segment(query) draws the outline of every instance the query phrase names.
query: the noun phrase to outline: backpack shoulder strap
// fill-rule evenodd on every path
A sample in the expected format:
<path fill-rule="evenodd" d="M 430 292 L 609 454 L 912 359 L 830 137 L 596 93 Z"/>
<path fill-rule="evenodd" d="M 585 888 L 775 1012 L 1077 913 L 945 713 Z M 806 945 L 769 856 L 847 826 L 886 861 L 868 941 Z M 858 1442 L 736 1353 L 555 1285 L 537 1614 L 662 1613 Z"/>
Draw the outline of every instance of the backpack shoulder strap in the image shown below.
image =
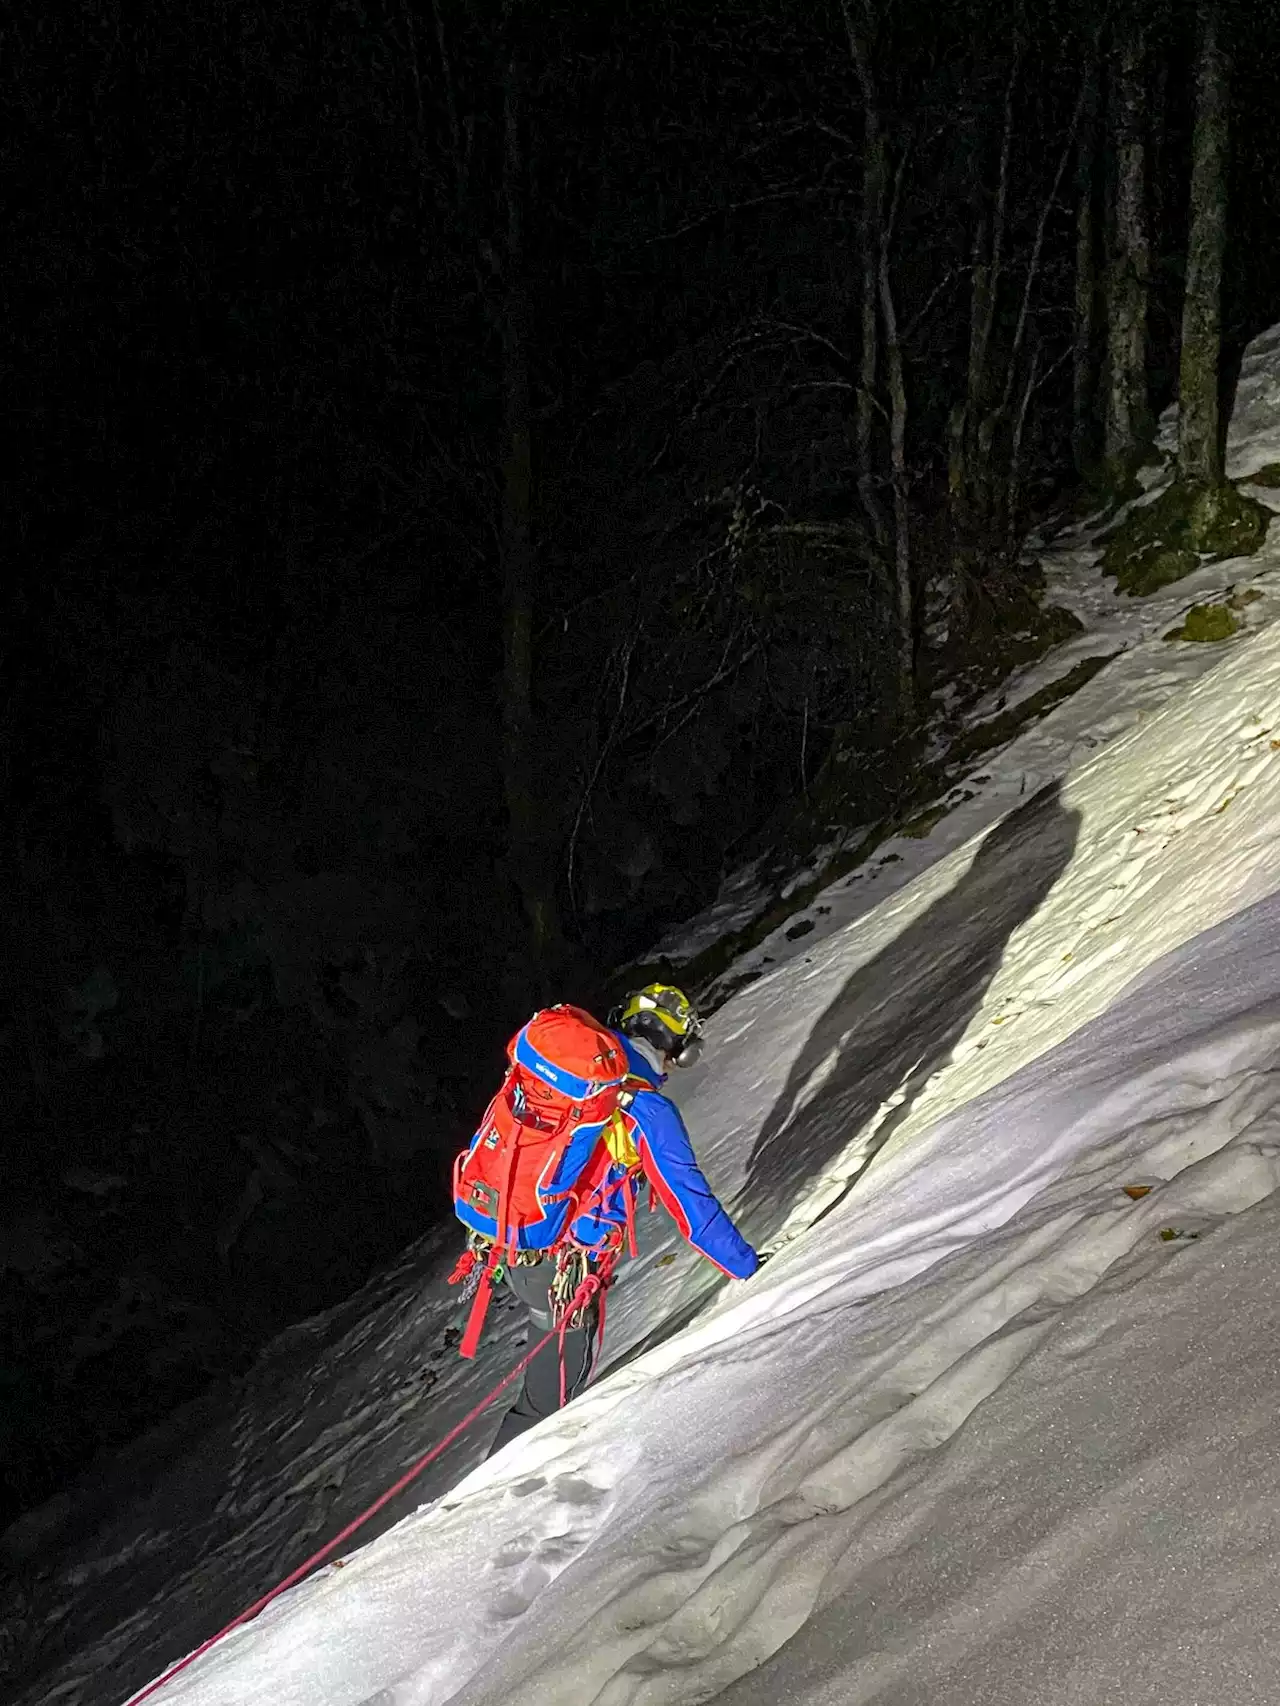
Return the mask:
<path fill-rule="evenodd" d="M 618 1096 L 618 1104 L 607 1120 L 602 1132 L 602 1137 L 614 1162 L 630 1171 L 640 1167 L 640 1155 L 624 1116 L 638 1092 L 651 1088 L 645 1079 L 629 1074 L 623 1083 Z"/>

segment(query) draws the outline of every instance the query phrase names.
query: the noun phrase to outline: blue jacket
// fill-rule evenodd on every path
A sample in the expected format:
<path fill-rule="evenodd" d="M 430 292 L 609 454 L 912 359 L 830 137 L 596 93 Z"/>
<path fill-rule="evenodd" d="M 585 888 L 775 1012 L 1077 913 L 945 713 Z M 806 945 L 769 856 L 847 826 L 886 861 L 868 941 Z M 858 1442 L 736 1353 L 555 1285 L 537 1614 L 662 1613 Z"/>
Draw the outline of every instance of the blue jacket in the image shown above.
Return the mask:
<path fill-rule="evenodd" d="M 755 1272 L 759 1261 L 716 1198 L 697 1163 L 686 1127 L 675 1104 L 659 1090 L 666 1077 L 629 1038 L 620 1037 L 632 1076 L 648 1087 L 637 1089 L 622 1115 L 641 1162 L 644 1176 L 688 1243 L 729 1275 L 745 1279 Z M 603 1123 L 579 1126 L 555 1175 L 538 1184 L 539 1201 L 544 1201 L 545 1219 L 521 1229 L 517 1242 L 521 1249 L 547 1248 L 558 1240 L 563 1229 L 563 1210 L 556 1214 L 556 1200 L 584 1169 L 600 1141 Z M 632 1212 L 642 1181 L 616 1162 L 610 1170 L 598 1205 L 573 1223 L 572 1237 L 589 1248 L 617 1241 L 628 1223 L 627 1192 L 632 1194 Z M 456 1205 L 460 1218 L 475 1230 L 493 1237 L 496 1228 L 492 1220 L 461 1200 Z"/>

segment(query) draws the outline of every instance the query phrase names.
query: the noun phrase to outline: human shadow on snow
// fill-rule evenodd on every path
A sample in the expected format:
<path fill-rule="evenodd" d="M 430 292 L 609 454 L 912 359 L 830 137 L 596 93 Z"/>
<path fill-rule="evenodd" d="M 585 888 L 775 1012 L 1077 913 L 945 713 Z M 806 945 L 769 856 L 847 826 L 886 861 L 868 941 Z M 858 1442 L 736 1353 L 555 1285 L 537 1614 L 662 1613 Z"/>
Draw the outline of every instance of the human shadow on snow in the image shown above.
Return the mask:
<path fill-rule="evenodd" d="M 984 999 L 1012 933 L 1037 910 L 1071 860 L 1079 832 L 1079 813 L 1063 807 L 1056 780 L 1016 809 L 987 835 L 967 872 L 871 960 L 853 972 L 812 1029 L 756 1139 L 736 1217 L 748 1235 L 762 1241 L 777 1228 L 764 1222 L 794 1200 L 799 1189 L 821 1174 L 890 1096 L 907 1086 L 906 1094 L 878 1127 L 869 1153 L 842 1187 L 841 1201 L 907 1114 L 924 1084 L 947 1060 Z M 802 1106 L 796 1107 L 812 1077 L 824 1071 L 820 1087 Z"/>

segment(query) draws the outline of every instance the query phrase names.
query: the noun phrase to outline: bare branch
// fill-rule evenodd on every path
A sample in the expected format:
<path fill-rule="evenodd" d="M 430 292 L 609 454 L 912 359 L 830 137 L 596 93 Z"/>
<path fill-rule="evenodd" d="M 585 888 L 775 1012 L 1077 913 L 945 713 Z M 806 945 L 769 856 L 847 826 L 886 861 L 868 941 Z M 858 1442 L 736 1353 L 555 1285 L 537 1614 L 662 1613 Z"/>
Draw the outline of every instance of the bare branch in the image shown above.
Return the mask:
<path fill-rule="evenodd" d="M 1020 307 L 1003 390 L 1001 408 L 1007 409 L 1011 399 L 1016 370 L 1025 336 L 1032 292 L 1038 275 L 1049 213 L 1056 204 L 1059 189 L 1069 161 L 1074 151 L 1091 78 L 1091 70 L 1087 66 L 1081 82 L 1068 134 L 1059 158 L 1051 189 L 1040 209 L 1031 254 L 1028 263 Z"/>
<path fill-rule="evenodd" d="M 450 57 L 447 48 L 440 0 L 432 0 L 432 10 L 444 89 L 445 107 L 449 131 L 457 206 L 460 211 L 465 198 L 466 180 L 466 164 Z"/>
<path fill-rule="evenodd" d="M 646 246 L 674 242 L 720 220 L 760 207 L 815 198 L 827 192 L 826 173 L 817 183 L 790 186 L 716 207 L 669 231 L 658 233 L 644 240 Z"/>
<path fill-rule="evenodd" d="M 1038 342 L 1032 353 L 1032 358 L 1013 430 L 1006 488 L 1007 507 L 1006 514 L 1006 533 L 1007 547 L 1011 552 L 1015 549 L 1019 529 L 1018 524 L 1023 436 L 1031 398 L 1036 387 L 1036 373 L 1041 351 Z"/>
<path fill-rule="evenodd" d="M 1021 461 L 1021 450 L 1026 420 L 1031 398 L 1037 386 L 1036 377 L 1041 351 L 1039 345 L 1033 350 L 1029 371 L 1016 417 L 1012 439 L 1009 482 L 1011 499 L 1015 495 Z"/>
<path fill-rule="evenodd" d="M 890 455 L 894 518 L 894 600 L 898 631 L 896 637 L 899 714 L 905 721 L 914 717 L 914 627 L 906 450 L 907 405 L 904 368 L 889 262 L 890 227 L 886 225 L 880 248 L 878 271 L 879 303 L 885 334 L 885 348 L 891 404 L 890 431 Z M 902 165 L 909 150 L 904 148 Z"/>
<path fill-rule="evenodd" d="M 1034 389 L 1039 392 L 1065 365 L 1072 360 L 1075 352 L 1073 348 L 1069 346 L 1055 361 L 1051 363 L 1035 382 Z"/>
<path fill-rule="evenodd" d="M 797 382 L 790 387 L 787 395 L 792 398 L 806 392 L 823 391 L 831 391 L 856 395 L 860 388 L 852 381 L 835 379 L 829 380 L 810 380 Z"/>
<path fill-rule="evenodd" d="M 764 319 L 757 323 L 772 330 L 784 333 L 797 341 L 808 342 L 826 350 L 843 371 L 852 372 L 854 364 L 851 357 L 836 344 L 831 338 L 814 327 L 804 323 L 773 319 Z"/>
<path fill-rule="evenodd" d="M 407 48 L 401 46 L 396 34 L 394 22 L 388 18 L 387 29 L 397 54 L 407 60 L 415 98 L 415 119 L 419 137 L 423 134 L 425 127 L 425 116 L 421 85 L 420 60 L 412 7 L 406 5 L 404 11 L 407 41 Z"/>
<path fill-rule="evenodd" d="M 449 534 L 464 551 L 479 565 L 486 568 L 491 567 L 491 561 L 481 546 L 464 531 L 437 510 L 423 508 L 400 525 L 364 546 L 355 556 L 347 560 L 350 567 L 357 567 L 385 550 L 404 542 L 428 524 L 434 529 Z"/>
<path fill-rule="evenodd" d="M 759 530 L 757 537 L 761 539 L 794 538 L 809 544 L 840 548 L 864 544 L 865 536 L 860 529 L 847 522 L 794 521 L 773 524 Z"/>
<path fill-rule="evenodd" d="M 873 482 L 873 407 L 878 358 L 877 287 L 878 253 L 883 235 L 885 153 L 869 46 L 875 22 L 870 0 L 864 0 L 865 36 L 855 21 L 850 0 L 841 0 L 841 10 L 850 56 L 863 98 L 863 183 L 859 235 L 861 269 L 859 393 L 855 419 L 857 490 L 878 541 L 883 537 L 884 526 Z"/>
<path fill-rule="evenodd" d="M 1021 64 L 1021 47 L 1016 50 L 1005 93 L 1000 162 L 992 240 L 991 262 L 993 293 L 1001 266 L 1007 203 L 1011 149 L 1014 120 L 1014 97 Z"/>
<path fill-rule="evenodd" d="M 952 267 L 943 277 L 930 293 L 922 306 L 911 319 L 903 330 L 902 337 L 904 343 L 909 341 L 917 329 L 927 317 L 941 295 L 959 279 L 968 275 L 970 269 L 966 267 Z"/>
<path fill-rule="evenodd" d="M 558 627 L 567 629 L 569 622 L 591 606 L 613 597 L 627 588 L 633 586 L 649 568 L 648 562 L 642 562 L 628 575 L 622 579 L 588 594 L 573 604 L 554 613 L 543 625 L 539 632 L 539 639 Z"/>
<path fill-rule="evenodd" d="M 670 715 L 676 710 L 686 707 L 685 713 L 673 728 L 664 730 L 653 749 L 652 757 L 677 736 L 697 712 L 702 702 L 718 685 L 740 670 L 761 651 L 762 642 L 756 641 L 732 663 L 727 660 L 737 635 L 731 633 L 723 651 L 720 664 L 710 678 L 673 705 L 665 706 L 662 713 L 631 731 L 632 736 Z"/>
<path fill-rule="evenodd" d="M 888 213 L 884 228 L 882 246 L 886 250 L 891 246 L 900 200 L 901 189 L 906 167 L 914 147 L 915 135 L 914 130 L 906 139 L 895 171 Z"/>
<path fill-rule="evenodd" d="M 820 119 L 809 120 L 809 127 L 837 142 L 849 152 L 855 154 L 859 153 L 861 146 L 859 142 L 828 122 Z"/>
<path fill-rule="evenodd" d="M 629 694 L 631 663 L 636 641 L 635 632 L 629 632 L 621 643 L 621 667 L 616 706 L 605 739 L 602 743 L 593 768 L 582 790 L 568 844 L 566 867 L 566 883 L 570 905 L 576 912 L 576 902 L 574 898 L 574 871 L 577 848 L 585 815 L 591 798 L 605 762 L 614 747 Z"/>

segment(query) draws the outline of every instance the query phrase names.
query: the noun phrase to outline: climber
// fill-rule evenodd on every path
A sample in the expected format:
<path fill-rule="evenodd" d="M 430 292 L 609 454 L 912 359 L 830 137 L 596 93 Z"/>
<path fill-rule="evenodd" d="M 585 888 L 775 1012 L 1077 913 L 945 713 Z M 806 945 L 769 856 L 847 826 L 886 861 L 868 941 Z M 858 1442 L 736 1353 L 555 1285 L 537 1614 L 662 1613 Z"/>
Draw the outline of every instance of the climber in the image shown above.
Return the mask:
<path fill-rule="evenodd" d="M 535 1014 L 509 1044 L 509 1072 L 473 1139 L 455 1166 L 455 1209 L 471 1236 L 450 1283 L 470 1282 L 476 1294 L 461 1354 L 474 1355 L 493 1283 L 502 1282 L 527 1311 L 535 1334 L 561 1329 L 529 1366 L 519 1395 L 504 1419 L 490 1452 L 562 1406 L 590 1381 L 602 1335 L 605 1294 L 624 1243 L 635 1253 L 635 1207 L 642 1184 L 669 1211 L 686 1241 L 729 1276 L 746 1280 L 760 1261 L 721 1207 L 698 1166 L 686 1128 L 674 1103 L 660 1091 L 670 1066 L 690 1066 L 700 1053 L 702 1025 L 689 999 L 676 987 L 652 983 L 630 995 L 603 1026 L 580 1009 L 560 1005 Z"/>

